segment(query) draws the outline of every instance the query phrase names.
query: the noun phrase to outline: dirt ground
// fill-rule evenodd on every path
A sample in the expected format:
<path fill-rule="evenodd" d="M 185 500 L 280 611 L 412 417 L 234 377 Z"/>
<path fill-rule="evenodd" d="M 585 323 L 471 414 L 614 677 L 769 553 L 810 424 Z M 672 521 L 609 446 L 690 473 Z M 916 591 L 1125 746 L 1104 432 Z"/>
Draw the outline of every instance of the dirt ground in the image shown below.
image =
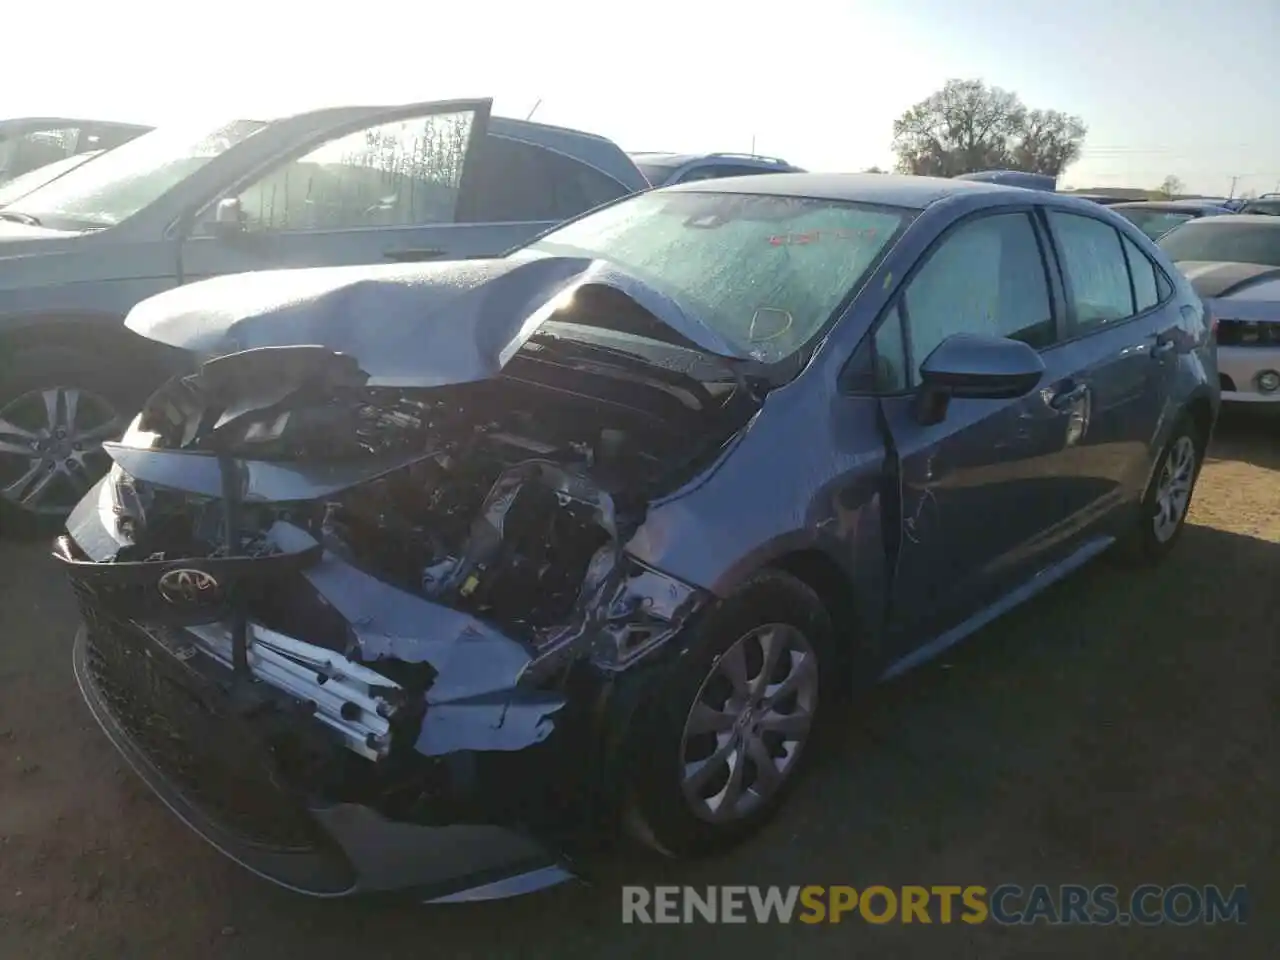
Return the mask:
<path fill-rule="evenodd" d="M 366 958 L 428 956 L 650 957 L 660 950 L 677 955 L 775 957 L 800 949 L 808 957 L 1100 957 L 1276 958 L 1280 918 L 1276 843 L 1280 609 L 1280 425 L 1229 420 L 1217 440 L 1194 501 L 1191 526 L 1173 557 L 1157 571 L 1134 573 L 1104 559 L 974 638 L 945 660 L 880 689 L 851 711 L 846 734 L 767 832 L 730 856 L 689 866 L 619 856 L 585 885 L 568 886 L 516 901 L 452 907 L 309 901 L 257 880 L 203 844 L 163 808 L 115 754 L 79 700 L 69 665 L 74 619 L 70 598 L 42 544 L 0 546 L 0 958 Z M 1248 884 L 1254 909 L 1248 926 L 1129 928 L 867 925 L 856 920 L 836 926 L 622 926 L 619 887 L 624 883 L 741 884 L 1002 884 Z"/>

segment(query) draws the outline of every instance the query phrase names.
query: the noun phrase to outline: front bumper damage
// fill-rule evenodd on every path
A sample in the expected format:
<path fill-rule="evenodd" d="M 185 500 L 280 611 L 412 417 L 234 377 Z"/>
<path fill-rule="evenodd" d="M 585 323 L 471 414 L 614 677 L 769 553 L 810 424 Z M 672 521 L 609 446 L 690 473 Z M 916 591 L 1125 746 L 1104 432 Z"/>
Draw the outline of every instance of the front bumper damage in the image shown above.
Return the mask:
<path fill-rule="evenodd" d="M 214 847 L 260 876 L 294 891 L 324 897 L 397 890 L 431 901 L 502 898 L 563 882 L 575 875 L 563 852 L 569 824 L 593 821 L 615 771 L 603 752 L 626 739 L 616 729 L 625 722 L 608 705 L 622 676 L 565 657 L 543 658 L 482 620 L 380 582 L 286 522 L 269 533 L 277 549 L 268 557 L 121 560 L 108 479 L 77 507 L 54 549 L 73 585 L 85 624 L 75 643 L 75 674 L 87 704 L 107 736 L 169 808 Z M 249 577 L 297 590 L 299 583 L 340 620 L 351 641 L 346 651 L 280 624 L 255 622 L 238 593 L 238 582 Z M 650 640 L 673 635 L 707 597 L 654 571 L 641 570 L 614 588 L 626 609 L 664 616 L 666 629 L 644 633 Z M 167 574 L 180 586 L 183 573 L 208 575 L 218 586 L 217 594 L 177 605 L 158 587 Z M 593 630 L 625 629 L 601 611 Z M 589 631 L 580 623 L 581 649 L 589 649 Z"/>

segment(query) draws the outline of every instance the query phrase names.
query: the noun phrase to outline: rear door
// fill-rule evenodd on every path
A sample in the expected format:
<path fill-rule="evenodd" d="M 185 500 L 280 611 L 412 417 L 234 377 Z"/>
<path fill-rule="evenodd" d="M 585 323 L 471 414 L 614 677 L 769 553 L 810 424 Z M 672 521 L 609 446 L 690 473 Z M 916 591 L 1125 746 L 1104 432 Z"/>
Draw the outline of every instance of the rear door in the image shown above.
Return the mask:
<path fill-rule="evenodd" d="M 459 225 L 458 210 L 469 183 L 475 152 L 487 133 L 490 100 L 436 102 L 391 110 L 355 125 L 345 125 L 300 145 L 242 182 L 232 185 L 200 215 L 180 251 L 183 282 L 219 274 L 269 268 L 354 265 L 459 258 L 499 252 L 510 244 L 482 226 Z M 226 222 L 233 218 L 225 200 L 237 203 L 238 224 Z"/>
<path fill-rule="evenodd" d="M 875 334 L 874 344 L 883 383 L 881 406 L 897 459 L 902 541 L 891 591 L 888 627 L 900 655 L 922 640 L 935 637 L 983 609 L 1034 573 L 1059 544 L 1053 537 L 1070 512 L 1069 478 L 1062 477 L 1060 458 L 1066 442 L 1069 414 L 1060 408 L 1050 390 L 1038 389 L 1023 397 L 1006 400 L 953 398 L 942 422 L 924 426 L 915 414 L 918 367 L 945 338 L 960 333 L 1010 337 L 1029 343 L 1040 351 L 1047 369 L 1041 387 L 1063 380 L 1067 372 L 1058 339 L 1061 291 L 1047 265 L 1047 239 L 1032 206 L 1002 209 L 964 220 L 944 235 L 909 278 Z"/>
<path fill-rule="evenodd" d="M 1179 346 L 1180 317 L 1172 306 L 1172 284 L 1139 246 L 1105 220 L 1080 213 L 1049 209 L 1046 216 L 1067 300 L 1063 377 L 1051 384 L 1058 405 L 1072 417 L 1061 471 L 1071 477 L 1071 505 L 1078 533 L 1086 532 L 1145 488 L 1153 445 L 1164 414 L 1164 400 Z"/>

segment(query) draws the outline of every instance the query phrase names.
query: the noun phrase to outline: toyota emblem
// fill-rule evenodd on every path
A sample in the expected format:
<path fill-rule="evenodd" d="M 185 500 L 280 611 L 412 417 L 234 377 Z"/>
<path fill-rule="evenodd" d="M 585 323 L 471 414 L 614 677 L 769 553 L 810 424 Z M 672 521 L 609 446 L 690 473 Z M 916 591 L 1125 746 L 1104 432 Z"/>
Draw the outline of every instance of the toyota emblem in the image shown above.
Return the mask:
<path fill-rule="evenodd" d="M 211 601 L 217 598 L 219 591 L 219 583 L 212 575 L 202 570 L 187 568 L 181 568 L 168 571 L 159 578 L 158 585 L 159 594 L 170 604 L 193 604 Z"/>

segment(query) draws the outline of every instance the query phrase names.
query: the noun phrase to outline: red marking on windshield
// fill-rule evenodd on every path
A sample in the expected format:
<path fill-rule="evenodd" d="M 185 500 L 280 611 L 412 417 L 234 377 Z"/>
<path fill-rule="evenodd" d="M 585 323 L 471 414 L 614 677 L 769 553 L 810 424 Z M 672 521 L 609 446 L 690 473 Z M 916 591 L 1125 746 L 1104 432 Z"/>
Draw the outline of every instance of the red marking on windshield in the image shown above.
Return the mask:
<path fill-rule="evenodd" d="M 769 237 L 768 243 L 773 246 L 806 245 L 814 243 L 830 241 L 844 241 L 867 240 L 874 238 L 878 231 L 874 228 L 866 228 L 859 230 L 816 230 L 803 233 L 781 234 Z"/>

